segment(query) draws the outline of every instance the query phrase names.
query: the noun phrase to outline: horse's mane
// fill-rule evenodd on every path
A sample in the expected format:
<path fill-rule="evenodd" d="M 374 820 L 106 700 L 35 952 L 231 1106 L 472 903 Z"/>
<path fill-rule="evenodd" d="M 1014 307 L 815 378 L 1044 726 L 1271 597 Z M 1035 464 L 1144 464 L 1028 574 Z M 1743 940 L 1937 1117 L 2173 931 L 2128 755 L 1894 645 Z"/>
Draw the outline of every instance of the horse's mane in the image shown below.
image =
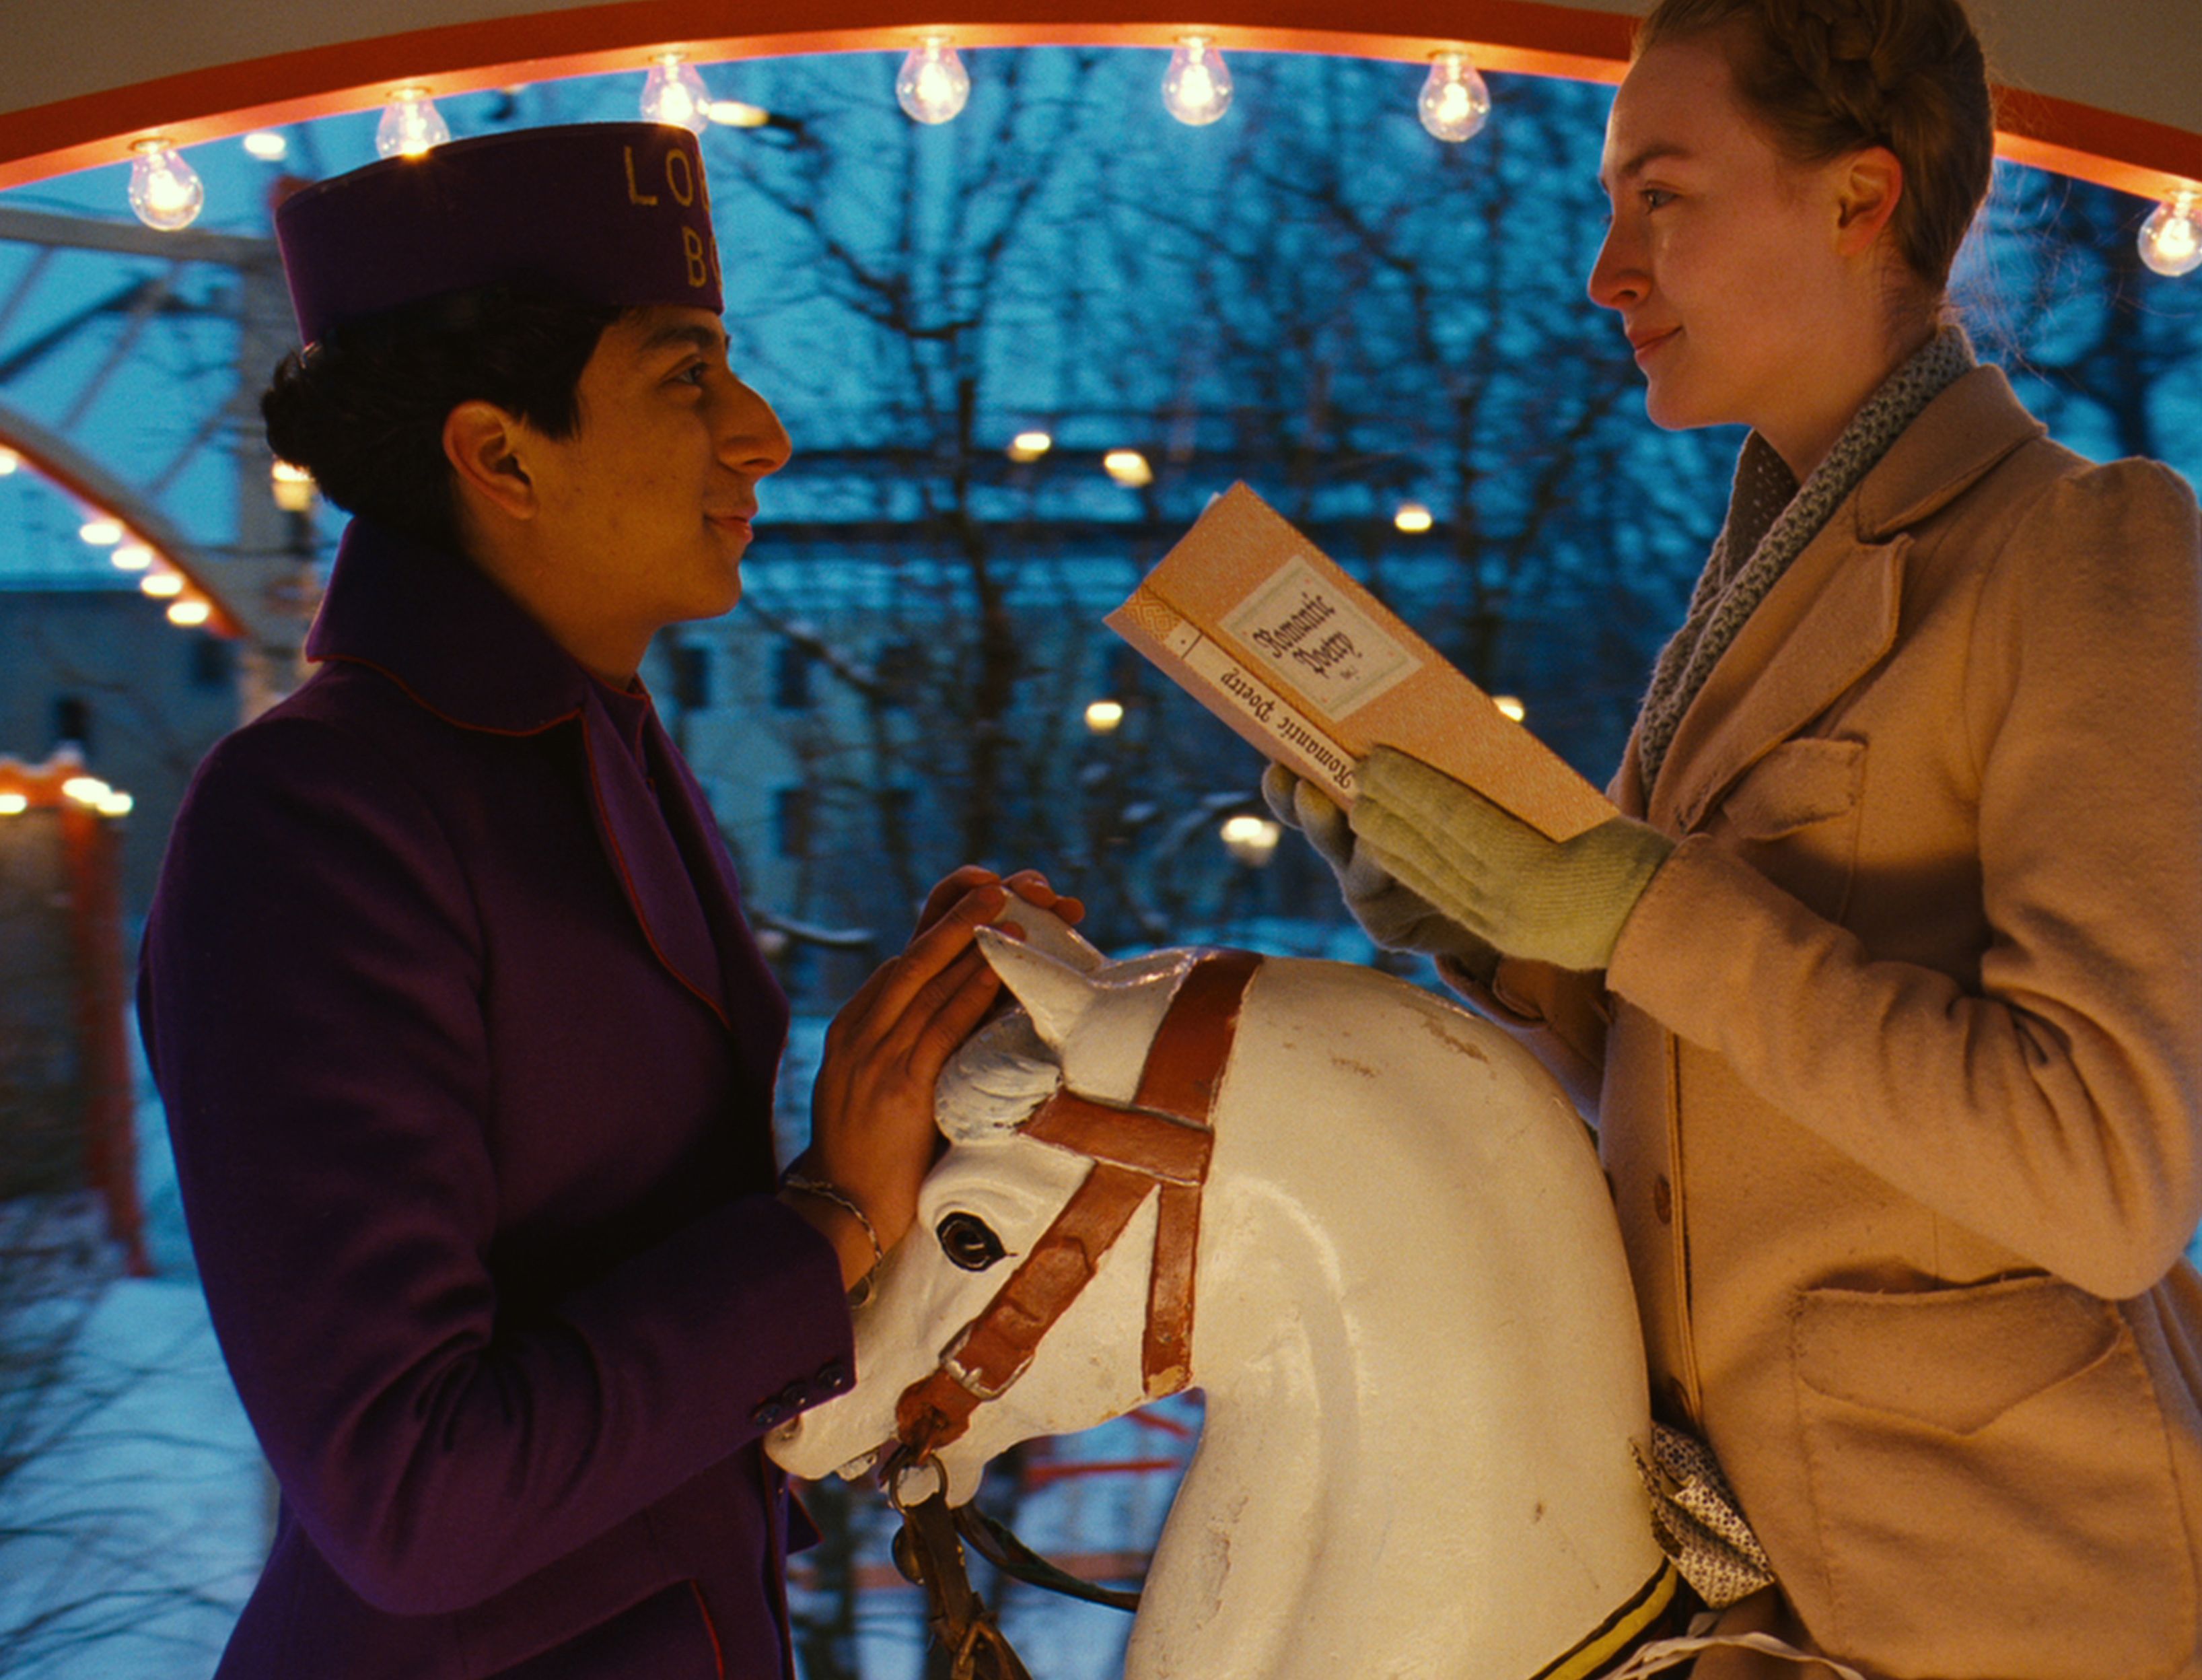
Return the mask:
<path fill-rule="evenodd" d="M 944 1070 L 936 1088 L 935 1116 L 939 1130 L 952 1141 L 964 1142 L 1015 1130 L 1061 1085 L 1062 1073 L 1056 1053 L 1038 1036 L 1026 1011 L 1016 1009 L 986 1024 L 966 1042 Z"/>

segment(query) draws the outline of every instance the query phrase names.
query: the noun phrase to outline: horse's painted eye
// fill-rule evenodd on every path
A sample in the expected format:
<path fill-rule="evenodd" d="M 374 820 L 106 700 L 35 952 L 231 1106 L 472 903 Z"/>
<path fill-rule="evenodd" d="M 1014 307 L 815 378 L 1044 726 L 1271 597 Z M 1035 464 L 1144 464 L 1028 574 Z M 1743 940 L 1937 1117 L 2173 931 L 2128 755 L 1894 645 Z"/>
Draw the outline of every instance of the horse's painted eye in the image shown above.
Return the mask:
<path fill-rule="evenodd" d="M 937 1228 L 937 1237 L 945 1256 L 958 1268 L 974 1272 L 986 1270 L 1004 1257 L 1006 1251 L 1000 1239 L 981 1219 L 968 1212 L 957 1211 L 945 1216 Z"/>

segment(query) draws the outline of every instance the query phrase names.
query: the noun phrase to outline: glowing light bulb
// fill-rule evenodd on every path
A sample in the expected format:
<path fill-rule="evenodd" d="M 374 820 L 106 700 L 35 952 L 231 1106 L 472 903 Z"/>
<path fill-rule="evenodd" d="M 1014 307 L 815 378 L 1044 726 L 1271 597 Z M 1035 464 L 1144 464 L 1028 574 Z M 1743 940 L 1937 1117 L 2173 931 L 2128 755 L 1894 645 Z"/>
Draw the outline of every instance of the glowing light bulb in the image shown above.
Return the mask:
<path fill-rule="evenodd" d="M 764 126 L 771 121 L 771 113 L 764 108 L 737 100 L 726 99 L 709 101 L 706 113 L 710 122 L 727 127 L 751 128 Z"/>
<path fill-rule="evenodd" d="M 271 466 L 271 496 L 278 509 L 287 513 L 302 514 L 310 510 L 314 504 L 315 481 L 309 469 L 278 459 Z"/>
<path fill-rule="evenodd" d="M 1271 819 L 1242 813 L 1228 818 L 1220 828 L 1220 838 L 1232 857 L 1239 862 L 1256 868 L 1266 864 L 1275 852 L 1281 835 L 1281 825 Z"/>
<path fill-rule="evenodd" d="M 210 604 L 203 599 L 192 597 L 182 597 L 172 602 L 167 610 L 167 617 L 171 623 L 185 628 L 193 628 L 205 624 L 211 616 Z"/>
<path fill-rule="evenodd" d="M 1139 488 L 1152 484 L 1153 477 L 1152 469 L 1145 457 L 1138 450 L 1119 449 L 1109 451 L 1104 455 L 1103 463 L 1105 471 L 1116 483 L 1126 487 Z"/>
<path fill-rule="evenodd" d="M 1501 714 L 1515 722 L 1522 722 L 1526 717 L 1526 706 L 1520 699 L 1510 695 L 1493 696 L 1493 704 Z"/>
<path fill-rule="evenodd" d="M 0 794 L 0 816 L 21 815 L 28 809 L 29 802 L 27 797 L 21 793 L 11 792 Z"/>
<path fill-rule="evenodd" d="M 119 544 L 125 535 L 124 528 L 119 521 L 105 516 L 97 516 L 85 522 L 79 528 L 79 538 L 88 545 L 97 546 L 110 546 Z"/>
<path fill-rule="evenodd" d="M 144 594 L 156 598 L 168 598 L 181 595 L 185 583 L 180 574 L 163 566 L 147 569 L 140 578 L 139 587 Z"/>
<path fill-rule="evenodd" d="M 94 809 L 102 816 L 112 818 L 118 818 L 128 815 L 134 807 L 134 798 L 127 793 L 114 791 L 94 802 Z"/>
<path fill-rule="evenodd" d="M 1007 455 L 1010 460 L 1020 463 L 1028 463 L 1037 460 L 1048 452 L 1053 444 L 1051 435 L 1045 431 L 1032 430 L 1017 433 L 1008 447 Z"/>
<path fill-rule="evenodd" d="M 144 224 L 161 231 L 177 231 L 191 224 L 204 206 L 204 187 L 197 174 L 165 139 L 153 139 L 135 142 L 127 197 L 133 212 Z"/>
<path fill-rule="evenodd" d="M 1190 33 L 1179 40 L 1162 87 L 1164 106 L 1175 118 L 1191 126 L 1205 126 L 1223 116 L 1233 97 L 1233 81 L 1221 51 L 1209 37 Z"/>
<path fill-rule="evenodd" d="M 155 552 L 150 545 L 139 541 L 129 541 L 119 544 L 110 553 L 110 562 L 116 569 L 127 571 L 143 571 L 150 568 L 155 557 Z"/>
<path fill-rule="evenodd" d="M 1120 702 L 1113 699 L 1097 699 L 1085 708 L 1084 719 L 1090 732 L 1103 734 L 1112 733 L 1122 722 L 1125 709 Z"/>
<path fill-rule="evenodd" d="M 0 446 L 0 477 L 10 475 L 18 470 L 21 464 L 21 456 L 14 450 Z"/>
<path fill-rule="evenodd" d="M 63 782 L 62 790 L 64 795 L 82 804 L 95 805 L 101 800 L 111 796 L 114 791 L 109 784 L 97 778 L 87 775 L 70 777 Z"/>
<path fill-rule="evenodd" d="M 680 127 L 699 135 L 710 121 L 711 98 L 698 71 L 678 52 L 668 52 L 656 56 L 646 80 L 641 100 L 641 115 L 648 121 Z"/>
<path fill-rule="evenodd" d="M 417 157 L 451 139 L 450 128 L 432 100 L 426 86 L 414 85 L 395 89 L 389 97 L 376 133 L 377 153 L 385 159 L 395 156 Z"/>
<path fill-rule="evenodd" d="M 2140 233 L 2139 246 L 2143 262 L 2155 273 L 2169 277 L 2181 277 L 2202 267 L 2202 192 L 2190 190 L 2181 192 L 2164 203 L 2146 220 Z"/>
<path fill-rule="evenodd" d="M 896 85 L 898 102 L 912 120 L 929 125 L 943 124 L 957 115 L 967 103 L 971 85 L 969 74 L 948 35 L 928 35 L 912 49 L 898 74 Z"/>
<path fill-rule="evenodd" d="M 288 147 L 287 138 L 280 132 L 264 130 L 248 133 L 243 138 L 242 145 L 250 156 L 264 162 L 280 161 L 287 155 Z"/>
<path fill-rule="evenodd" d="M 1427 532 L 1434 527 L 1434 516 L 1427 506 L 1418 502 L 1410 501 L 1401 504 L 1393 516 L 1394 527 L 1403 533 L 1417 533 Z"/>
<path fill-rule="evenodd" d="M 1490 116 L 1491 99 L 1488 88 L 1465 51 L 1452 50 L 1433 54 L 1430 70 L 1418 99 L 1418 116 L 1426 131 L 1442 142 L 1455 143 L 1467 140 L 1482 129 Z"/>

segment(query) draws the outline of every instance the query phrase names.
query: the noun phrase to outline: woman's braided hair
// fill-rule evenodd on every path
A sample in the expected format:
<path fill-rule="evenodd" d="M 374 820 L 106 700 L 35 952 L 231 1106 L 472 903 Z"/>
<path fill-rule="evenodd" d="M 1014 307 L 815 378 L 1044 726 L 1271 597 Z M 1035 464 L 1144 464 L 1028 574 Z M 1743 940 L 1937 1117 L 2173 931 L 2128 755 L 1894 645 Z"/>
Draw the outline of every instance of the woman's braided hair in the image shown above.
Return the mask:
<path fill-rule="evenodd" d="M 1869 146 L 1886 146 L 1902 165 L 1904 188 L 1893 225 L 1898 248 L 1913 273 L 1939 296 L 1958 249 L 1988 188 L 1993 159 L 1994 115 L 1982 50 L 1959 0 L 1663 0 L 1640 27 L 1634 47 L 1637 56 L 1661 43 L 1716 33 L 1723 39 L 1740 102 L 1786 155 L 1799 163 L 1819 163 Z"/>

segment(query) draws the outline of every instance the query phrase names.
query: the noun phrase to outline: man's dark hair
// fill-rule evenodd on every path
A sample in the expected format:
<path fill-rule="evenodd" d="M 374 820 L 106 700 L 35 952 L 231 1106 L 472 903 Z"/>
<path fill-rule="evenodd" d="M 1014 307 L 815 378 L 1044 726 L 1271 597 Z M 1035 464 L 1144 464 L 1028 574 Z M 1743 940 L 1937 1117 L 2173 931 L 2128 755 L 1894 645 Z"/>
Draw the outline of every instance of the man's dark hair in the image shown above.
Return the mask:
<path fill-rule="evenodd" d="M 337 506 L 452 553 L 463 551 L 453 471 L 442 450 L 443 427 L 451 410 L 466 400 L 486 400 L 554 438 L 571 437 L 580 423 L 577 383 L 604 328 L 625 313 L 618 307 L 522 286 L 500 285 L 451 293 L 342 326 L 318 344 L 284 357 L 261 402 L 270 445 L 277 457 L 311 470 L 324 495 Z"/>

